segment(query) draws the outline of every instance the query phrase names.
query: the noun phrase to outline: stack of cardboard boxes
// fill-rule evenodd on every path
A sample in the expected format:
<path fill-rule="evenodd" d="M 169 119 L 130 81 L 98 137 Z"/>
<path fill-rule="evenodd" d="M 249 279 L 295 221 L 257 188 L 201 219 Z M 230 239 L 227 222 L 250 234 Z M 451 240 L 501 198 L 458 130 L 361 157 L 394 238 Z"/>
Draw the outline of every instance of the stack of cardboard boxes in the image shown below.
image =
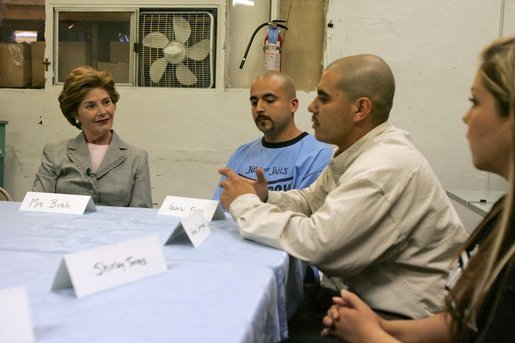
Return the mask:
<path fill-rule="evenodd" d="M 59 42 L 58 45 L 58 81 L 64 82 L 69 73 L 76 67 L 80 66 L 91 65 L 91 45 L 85 42 Z"/>
<path fill-rule="evenodd" d="M 98 62 L 98 70 L 106 70 L 112 73 L 114 81 L 117 83 L 129 83 L 129 70 L 130 44 L 125 42 L 110 42 L 110 62 Z"/>
<path fill-rule="evenodd" d="M 0 88 L 44 88 L 45 82 L 44 54 L 45 50 L 45 42 L 21 43 L 0 43 Z M 58 81 L 63 82 L 72 69 L 78 66 L 88 65 L 92 65 L 91 54 L 91 46 L 85 42 L 59 42 L 58 51 Z M 116 83 L 129 83 L 129 72 L 130 44 L 121 42 L 110 42 L 110 58 L 109 62 L 98 62 L 97 69 L 111 72 Z"/>
<path fill-rule="evenodd" d="M 31 58 L 32 62 L 31 66 L 32 72 L 32 81 L 31 83 L 33 88 L 44 88 L 45 82 L 45 67 L 43 63 L 44 62 L 45 42 L 34 42 L 30 44 L 31 48 Z"/>
<path fill-rule="evenodd" d="M 5 87 L 13 88 L 20 87 L 31 87 L 31 56 L 30 45 L 26 43 L 0 43 L 0 87 Z"/>
<path fill-rule="evenodd" d="M 30 44 L 26 43 L 0 43 L 0 88 L 26 88 L 30 87 L 39 88 L 43 88 L 45 83 L 44 68 L 43 62 L 44 58 L 45 42 L 34 42 Z"/>

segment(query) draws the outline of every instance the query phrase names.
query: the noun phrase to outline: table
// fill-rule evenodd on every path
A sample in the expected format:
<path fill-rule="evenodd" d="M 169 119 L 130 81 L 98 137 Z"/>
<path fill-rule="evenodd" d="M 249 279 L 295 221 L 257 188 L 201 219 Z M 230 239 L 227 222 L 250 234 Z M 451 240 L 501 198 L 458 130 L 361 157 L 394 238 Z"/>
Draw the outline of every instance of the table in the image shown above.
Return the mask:
<path fill-rule="evenodd" d="M 269 268 L 257 267 L 251 270 L 240 265 L 168 263 L 168 272 L 136 282 L 79 299 L 75 298 L 72 288 L 50 293 L 49 288 L 53 280 L 52 272 L 56 271 L 61 258 L 59 254 L 0 251 L 0 259 L 4 262 L 0 268 L 3 277 L 0 283 L 1 288 L 15 287 L 21 284 L 26 285 L 35 333 L 37 342 L 256 342 L 276 340 L 273 328 L 279 326 L 276 308 L 276 286 L 274 274 Z M 230 314 L 222 315 L 224 307 Z"/>
<path fill-rule="evenodd" d="M 484 217 L 490 210 L 495 202 L 507 192 L 501 191 L 486 191 L 474 190 L 454 189 L 450 189 L 446 191 L 449 198 L 468 208 L 474 212 Z"/>
<path fill-rule="evenodd" d="M 62 255 L 98 246 L 154 234 L 164 243 L 180 218 L 156 214 L 158 209 L 126 208 L 98 206 L 96 212 L 79 215 L 57 214 L 18 211 L 19 202 L 0 202 L 0 257 L 4 261 L 14 261 L 0 267 L 2 276 L 0 288 L 14 287 L 12 279 L 27 285 L 30 305 L 34 304 L 34 327 L 39 342 L 40 335 L 49 341 L 67 341 L 68 332 L 82 333 L 86 329 L 89 341 L 113 337 L 123 341 L 140 341 L 143 336 L 146 341 L 229 342 L 272 342 L 287 338 L 287 320 L 301 301 L 304 265 L 284 252 L 243 239 L 239 234 L 236 223 L 230 219 L 211 222 L 213 234 L 198 248 L 187 242 L 164 246 L 163 250 L 168 267 L 167 273 L 80 299 L 75 299 L 71 290 L 62 294 L 49 291 Z M 97 330 L 93 330 L 85 323 L 76 323 L 66 319 L 77 309 L 85 309 L 77 322 L 89 321 L 91 316 L 101 316 L 96 322 Z M 141 314 L 122 305 L 134 296 L 139 304 L 150 304 Z M 115 325 L 113 336 L 107 336 L 116 315 L 124 318 L 129 313 L 128 322 Z M 154 327 L 159 323 L 166 324 L 161 330 Z M 46 322 L 47 315 L 53 320 L 52 325 Z M 108 304 L 109 311 L 104 311 L 104 304 Z M 133 325 L 141 319 L 142 326 Z M 48 303 L 52 310 L 47 314 Z M 128 333 L 122 336 L 122 328 Z M 161 315 L 165 320 L 155 319 Z M 19 265 L 15 269 L 10 264 Z"/>

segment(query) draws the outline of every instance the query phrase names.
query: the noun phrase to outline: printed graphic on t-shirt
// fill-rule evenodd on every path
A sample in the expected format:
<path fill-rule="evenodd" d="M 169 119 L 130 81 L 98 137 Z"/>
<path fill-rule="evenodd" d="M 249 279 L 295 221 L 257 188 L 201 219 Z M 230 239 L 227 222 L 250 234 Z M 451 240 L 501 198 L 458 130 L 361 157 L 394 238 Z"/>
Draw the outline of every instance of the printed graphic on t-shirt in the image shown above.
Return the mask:
<path fill-rule="evenodd" d="M 268 189 L 274 191 L 284 191 L 291 190 L 293 186 L 293 175 L 289 175 L 290 168 L 284 167 L 273 167 L 269 167 L 263 168 L 264 175 L 268 182 Z M 243 177 L 251 180 L 255 180 L 255 173 L 258 166 L 248 166 L 244 172 L 238 174 Z"/>
<path fill-rule="evenodd" d="M 313 136 L 303 133 L 296 138 L 287 142 L 277 143 L 266 143 L 262 137 L 241 146 L 232 154 L 226 166 L 241 176 L 251 180 L 256 180 L 255 172 L 258 167 L 262 167 L 271 191 L 285 191 L 304 188 L 311 185 L 330 161 L 333 148 L 316 140 Z M 223 191 L 222 187 L 217 187 L 213 199 L 218 201 Z M 220 178 L 222 182 L 225 177 Z"/>

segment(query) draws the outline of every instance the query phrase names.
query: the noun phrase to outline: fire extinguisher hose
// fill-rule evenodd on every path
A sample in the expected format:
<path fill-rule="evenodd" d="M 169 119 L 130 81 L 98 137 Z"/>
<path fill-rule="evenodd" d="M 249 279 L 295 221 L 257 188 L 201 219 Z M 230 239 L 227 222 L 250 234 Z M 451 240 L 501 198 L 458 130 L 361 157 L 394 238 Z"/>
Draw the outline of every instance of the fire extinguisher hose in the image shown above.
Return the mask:
<path fill-rule="evenodd" d="M 249 51 L 255 36 L 260 29 L 268 25 L 271 25 L 271 23 L 267 22 L 259 25 L 254 31 L 251 37 L 247 46 L 243 57 L 240 63 L 239 69 L 242 69 L 246 60 Z M 277 24 L 277 26 L 286 30 L 288 30 L 288 28 L 284 25 L 278 23 L 282 22 L 286 22 L 283 20 L 273 20 L 272 22 Z"/>

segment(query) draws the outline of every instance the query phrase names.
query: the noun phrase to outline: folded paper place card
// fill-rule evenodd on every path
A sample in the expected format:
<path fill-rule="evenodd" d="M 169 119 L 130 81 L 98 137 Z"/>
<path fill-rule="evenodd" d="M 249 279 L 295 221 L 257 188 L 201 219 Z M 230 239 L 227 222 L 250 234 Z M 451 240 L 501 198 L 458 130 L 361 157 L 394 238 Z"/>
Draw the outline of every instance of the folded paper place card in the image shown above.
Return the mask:
<path fill-rule="evenodd" d="M 194 246 L 195 248 L 201 245 L 211 234 L 211 230 L 208 223 L 203 215 L 200 211 L 195 211 L 183 218 L 182 218 L 180 223 L 177 225 L 172 233 L 165 243 L 165 245 L 169 244 L 177 240 L 186 235 Z"/>
<path fill-rule="evenodd" d="M 59 267 L 52 286 L 52 290 L 72 287 L 77 297 L 84 296 L 165 272 L 167 268 L 162 249 L 157 235 L 153 235 L 135 239 L 65 255 Z"/>
<path fill-rule="evenodd" d="M 14 287 L 16 288 L 0 289 L 0 342 L 31 342 L 35 341 L 32 324 L 27 295 L 25 287 Z"/>
<path fill-rule="evenodd" d="M 203 199 L 171 196 L 167 196 L 164 201 L 157 214 L 170 215 L 183 218 L 189 215 L 195 211 L 200 211 L 208 222 L 209 222 L 215 219 L 226 219 L 224 211 L 219 201 Z"/>
<path fill-rule="evenodd" d="M 96 211 L 96 208 L 91 196 L 54 193 L 27 192 L 18 210 L 28 211 L 58 213 L 75 214 L 83 214 L 87 211 Z"/>

